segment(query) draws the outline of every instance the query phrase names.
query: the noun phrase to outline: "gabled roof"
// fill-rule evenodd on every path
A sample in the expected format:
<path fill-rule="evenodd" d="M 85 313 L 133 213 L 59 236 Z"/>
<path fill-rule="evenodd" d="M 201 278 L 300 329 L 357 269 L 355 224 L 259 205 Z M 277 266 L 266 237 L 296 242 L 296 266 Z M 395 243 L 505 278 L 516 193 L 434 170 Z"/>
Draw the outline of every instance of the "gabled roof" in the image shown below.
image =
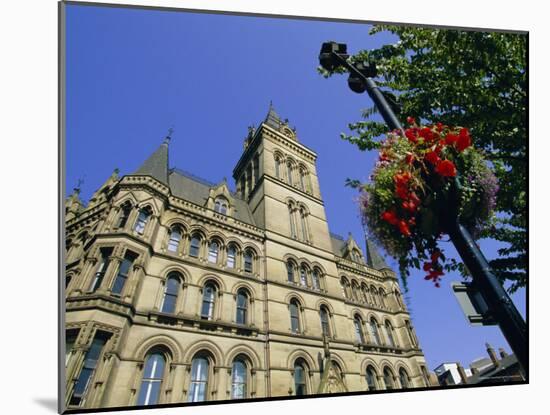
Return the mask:
<path fill-rule="evenodd" d="M 178 169 L 171 169 L 169 173 L 169 186 L 173 195 L 200 206 L 205 206 L 210 194 L 210 190 L 219 186 L 211 183 Z M 247 202 L 239 198 L 236 194 L 231 193 L 235 205 L 233 217 L 238 220 L 254 226 L 256 225 Z"/>

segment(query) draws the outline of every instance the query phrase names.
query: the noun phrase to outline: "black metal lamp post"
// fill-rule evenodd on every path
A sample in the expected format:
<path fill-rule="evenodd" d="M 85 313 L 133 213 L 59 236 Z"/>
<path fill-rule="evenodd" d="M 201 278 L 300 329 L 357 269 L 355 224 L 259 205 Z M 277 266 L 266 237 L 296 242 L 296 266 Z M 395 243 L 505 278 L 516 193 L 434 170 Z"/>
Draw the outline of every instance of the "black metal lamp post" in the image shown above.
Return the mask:
<path fill-rule="evenodd" d="M 469 231 L 460 223 L 456 210 L 449 209 L 446 217 L 442 218 L 445 224 L 445 228 L 463 261 L 472 275 L 473 282 L 487 304 L 491 316 L 497 323 L 525 372 L 528 370 L 528 340 L 526 324 L 506 292 L 496 277 L 492 272 L 489 265 Z M 374 63 L 359 63 L 352 65 L 347 61 L 348 57 L 346 44 L 327 42 L 322 45 L 319 57 L 320 64 L 326 70 L 332 71 L 341 66 L 347 68 L 350 74 L 348 84 L 353 91 L 358 93 L 367 92 L 374 102 L 384 120 L 391 130 L 403 130 L 402 126 L 383 95 L 372 78 L 377 75 Z M 458 195 L 459 183 L 455 179 L 454 198 Z M 452 204 L 456 205 L 456 198 Z"/>

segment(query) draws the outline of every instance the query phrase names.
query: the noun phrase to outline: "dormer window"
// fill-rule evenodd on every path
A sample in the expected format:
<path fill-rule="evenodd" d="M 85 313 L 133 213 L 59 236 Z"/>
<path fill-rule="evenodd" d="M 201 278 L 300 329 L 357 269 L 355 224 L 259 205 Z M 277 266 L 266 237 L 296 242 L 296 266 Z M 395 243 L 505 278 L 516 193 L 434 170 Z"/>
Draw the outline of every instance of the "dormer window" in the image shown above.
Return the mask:
<path fill-rule="evenodd" d="M 228 211 L 228 203 L 226 199 L 224 198 L 219 197 L 215 199 L 214 210 L 219 213 L 226 215 Z"/>

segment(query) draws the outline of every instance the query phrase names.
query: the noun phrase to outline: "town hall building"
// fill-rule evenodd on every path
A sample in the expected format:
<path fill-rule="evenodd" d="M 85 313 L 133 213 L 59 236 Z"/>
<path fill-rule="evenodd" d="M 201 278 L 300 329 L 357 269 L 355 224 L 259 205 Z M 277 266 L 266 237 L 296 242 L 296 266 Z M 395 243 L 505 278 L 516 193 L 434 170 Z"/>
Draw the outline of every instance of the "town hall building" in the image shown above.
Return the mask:
<path fill-rule="evenodd" d="M 225 180 L 214 184 L 169 166 L 169 136 L 136 172 L 120 177 L 116 170 L 84 205 L 77 191 L 67 198 L 65 209 L 66 245 L 65 261 L 66 409 L 97 408 L 411 388 L 431 386 L 433 382 L 401 294 L 394 270 L 389 268 L 370 239 L 366 241 L 366 256 L 352 236 L 342 237 L 330 233 L 316 171 L 316 153 L 299 142 L 296 132 L 270 108 L 264 122 L 249 130 L 242 155 L 232 170 L 237 189 L 233 193 Z"/>

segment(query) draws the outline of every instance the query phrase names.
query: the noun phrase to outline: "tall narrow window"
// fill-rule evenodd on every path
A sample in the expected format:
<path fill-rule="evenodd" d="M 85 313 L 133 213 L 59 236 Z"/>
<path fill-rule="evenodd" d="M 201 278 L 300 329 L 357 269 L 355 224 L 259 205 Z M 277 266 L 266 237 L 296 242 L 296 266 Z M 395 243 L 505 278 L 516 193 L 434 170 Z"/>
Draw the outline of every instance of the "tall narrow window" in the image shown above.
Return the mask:
<path fill-rule="evenodd" d="M 377 388 L 376 373 L 373 368 L 370 365 L 367 369 L 366 374 L 366 378 L 369 390 L 376 390 Z"/>
<path fill-rule="evenodd" d="M 199 256 L 200 248 L 200 240 L 199 236 L 195 235 L 191 238 L 189 252 L 189 255 L 193 257 L 197 257 Z"/>
<path fill-rule="evenodd" d="M 354 325 L 356 338 L 357 342 L 361 344 L 365 343 L 364 339 L 363 330 L 363 326 L 361 318 L 359 316 L 355 316 L 354 321 Z"/>
<path fill-rule="evenodd" d="M 341 278 L 340 280 L 341 290 L 342 288 L 342 293 L 344 298 L 347 298 L 346 282 L 345 278 Z"/>
<path fill-rule="evenodd" d="M 318 269 L 316 268 L 314 268 L 312 275 L 312 284 L 314 289 L 320 289 L 320 274 Z"/>
<path fill-rule="evenodd" d="M 375 319 L 373 318 L 371 318 L 370 323 L 370 328 L 372 337 L 375 344 L 380 345 L 381 343 L 379 334 L 378 329 L 378 325 Z"/>
<path fill-rule="evenodd" d="M 255 184 L 257 184 L 259 180 L 259 157 L 260 156 L 256 155 L 253 160 L 254 181 Z"/>
<path fill-rule="evenodd" d="M 69 405 L 77 406 L 81 405 L 89 388 L 90 383 L 97 366 L 102 350 L 106 342 L 107 338 L 105 335 L 98 333 L 94 338 L 90 347 L 86 353 L 83 365 L 77 380 L 70 400 Z"/>
<path fill-rule="evenodd" d="M 371 299 L 372 303 L 374 306 L 378 306 L 377 297 L 377 292 L 378 292 L 375 286 L 371 286 L 370 292 L 371 294 Z"/>
<path fill-rule="evenodd" d="M 280 161 L 279 157 L 276 157 L 275 160 L 275 174 L 277 178 L 280 178 L 280 165 L 281 161 Z"/>
<path fill-rule="evenodd" d="M 295 394 L 297 396 L 307 395 L 306 373 L 305 366 L 301 360 L 297 360 L 294 366 L 294 372 Z"/>
<path fill-rule="evenodd" d="M 299 310 L 299 306 L 296 300 L 291 300 L 289 308 L 290 310 L 291 327 L 291 331 L 294 333 L 299 333 L 300 331 L 300 321 Z"/>
<path fill-rule="evenodd" d="M 180 286 L 180 279 L 177 274 L 174 273 L 169 275 L 166 281 L 165 289 L 162 303 L 161 312 L 166 313 L 174 313 L 175 311 L 176 303 Z"/>
<path fill-rule="evenodd" d="M 164 373 L 165 363 L 165 359 L 162 353 L 156 352 L 148 355 L 144 368 L 140 391 L 138 396 L 137 405 L 154 405 L 159 403 L 160 391 Z"/>
<path fill-rule="evenodd" d="M 205 285 L 203 292 L 203 298 L 201 312 L 201 317 L 209 320 L 213 319 L 215 302 L 216 288 L 211 282 Z"/>
<path fill-rule="evenodd" d="M 402 389 L 406 389 L 410 387 L 410 380 L 408 375 L 406 371 L 402 368 L 399 371 L 399 377 Z"/>
<path fill-rule="evenodd" d="M 356 281 L 352 281 L 352 290 L 353 300 L 357 302 L 359 302 L 361 297 L 360 293 L 360 289 L 358 284 Z"/>
<path fill-rule="evenodd" d="M 191 381 L 189 391 L 188 402 L 201 402 L 207 400 L 207 393 L 209 370 L 209 360 L 205 357 L 196 357 L 192 360 L 191 377 Z"/>
<path fill-rule="evenodd" d="M 146 207 L 141 209 L 138 216 L 134 229 L 137 233 L 142 234 L 143 234 L 147 223 L 150 217 L 151 213 L 150 208 Z"/>
<path fill-rule="evenodd" d="M 121 211 L 119 219 L 117 224 L 117 228 L 124 228 L 126 225 L 130 215 L 132 209 L 132 205 L 130 203 L 126 203 L 121 206 Z"/>
<path fill-rule="evenodd" d="M 363 301 L 364 303 L 368 303 L 369 301 L 368 288 L 366 285 L 362 285 L 361 288 Z"/>
<path fill-rule="evenodd" d="M 246 250 L 244 254 L 244 271 L 247 273 L 252 273 L 253 269 L 253 255 L 251 251 L 250 250 Z"/>
<path fill-rule="evenodd" d="M 234 269 L 236 265 L 236 249 L 234 245 L 229 245 L 227 252 L 227 267 L 230 268 Z"/>
<path fill-rule="evenodd" d="M 396 347 L 395 338 L 394 340 L 393 331 L 393 326 L 392 326 L 390 321 L 386 321 L 385 326 L 386 333 L 389 343 L 390 346 L 392 347 Z"/>
<path fill-rule="evenodd" d="M 379 291 L 380 303 L 382 307 L 386 307 L 385 300 L 385 292 L 381 287 Z"/>
<path fill-rule="evenodd" d="M 322 332 L 323 336 L 331 337 L 330 336 L 330 329 L 329 314 L 327 309 L 323 306 L 320 309 L 320 317 Z"/>
<path fill-rule="evenodd" d="M 248 194 L 250 195 L 250 194 L 252 190 L 252 172 L 251 165 L 249 165 L 246 173 L 247 187 Z"/>
<path fill-rule="evenodd" d="M 242 399 L 247 397 L 247 368 L 245 363 L 240 357 L 234 360 L 232 367 L 232 382 L 231 395 L 232 399 Z"/>
<path fill-rule="evenodd" d="M 237 294 L 236 315 L 236 324 L 247 324 L 247 320 L 248 304 L 249 303 L 248 296 L 245 290 L 243 289 L 240 289 Z"/>
<path fill-rule="evenodd" d="M 114 282 L 111 292 L 116 295 L 120 295 L 122 292 L 128 278 L 129 273 L 133 262 L 136 259 L 137 255 L 131 252 L 127 252 L 124 258 L 119 267 L 119 269 Z"/>
<path fill-rule="evenodd" d="M 289 184 L 291 185 L 293 184 L 292 175 L 292 167 L 291 163 L 288 163 L 287 166 L 287 179 Z"/>
<path fill-rule="evenodd" d="M 302 169 L 300 169 L 300 185 L 301 189 L 305 191 L 306 190 L 305 179 L 305 174 L 306 174 L 304 170 Z"/>
<path fill-rule="evenodd" d="M 296 238 L 297 237 L 296 226 L 294 211 L 294 207 L 291 203 L 288 207 L 289 213 L 290 226 L 291 236 L 292 238 Z"/>
<path fill-rule="evenodd" d="M 409 320 L 407 320 L 405 321 L 405 325 L 407 332 L 407 333 L 411 341 L 411 345 L 414 346 L 418 345 L 417 344 L 417 341 L 415 336 L 413 330 L 412 326 Z"/>
<path fill-rule="evenodd" d="M 67 365 L 72 351 L 76 342 L 76 339 L 78 335 L 78 330 L 69 330 L 66 332 L 65 353 L 66 357 L 65 362 L 66 367 Z"/>
<path fill-rule="evenodd" d="M 212 241 L 209 246 L 209 248 L 208 261 L 211 263 L 217 263 L 218 257 L 218 253 L 219 247 L 217 242 L 213 241 Z"/>
<path fill-rule="evenodd" d="M 286 265 L 287 267 L 287 277 L 288 281 L 293 283 L 295 282 L 294 277 L 294 267 L 292 262 L 290 261 L 288 261 Z"/>
<path fill-rule="evenodd" d="M 305 267 L 303 266 L 301 266 L 300 271 L 300 284 L 303 286 L 307 286 L 307 271 Z"/>
<path fill-rule="evenodd" d="M 383 372 L 383 376 L 385 385 L 388 390 L 394 389 L 394 388 L 393 376 L 390 370 L 386 367 Z"/>
<path fill-rule="evenodd" d="M 308 241 L 308 236 L 307 225 L 306 214 L 304 209 L 300 209 L 301 226 L 302 230 L 302 238 L 304 241 Z"/>
<path fill-rule="evenodd" d="M 109 259 L 112 253 L 112 248 L 100 248 L 101 258 L 97 269 L 95 273 L 90 286 L 89 291 L 94 292 L 99 288 L 103 280 L 109 264 Z"/>

